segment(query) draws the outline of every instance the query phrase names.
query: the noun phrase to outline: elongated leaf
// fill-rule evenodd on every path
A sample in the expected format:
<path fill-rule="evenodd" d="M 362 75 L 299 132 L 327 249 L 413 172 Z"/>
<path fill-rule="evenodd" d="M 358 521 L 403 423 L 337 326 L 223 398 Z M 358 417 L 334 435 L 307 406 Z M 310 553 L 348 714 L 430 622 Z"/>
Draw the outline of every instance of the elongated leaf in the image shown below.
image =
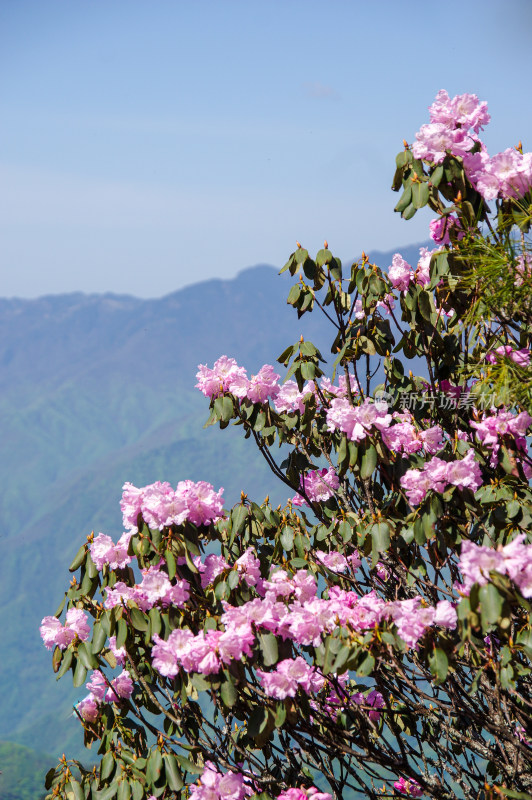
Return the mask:
<path fill-rule="evenodd" d="M 377 462 L 377 452 L 375 447 L 371 444 L 365 446 L 361 461 L 360 471 L 360 475 L 363 480 L 369 479 L 374 472 Z"/>
<path fill-rule="evenodd" d="M 161 751 L 157 748 L 152 751 L 147 761 L 146 774 L 146 779 L 149 784 L 152 785 L 159 779 L 163 766 L 163 761 Z"/>
<path fill-rule="evenodd" d="M 76 554 L 72 562 L 69 567 L 69 571 L 72 572 L 76 571 L 85 561 L 87 553 L 87 548 L 84 543 L 79 549 Z"/>
<path fill-rule="evenodd" d="M 498 590 L 493 584 L 487 584 L 479 588 L 480 611 L 482 619 L 483 627 L 488 627 L 491 623 L 496 623 L 499 618 L 502 609 L 503 599 Z"/>
<path fill-rule="evenodd" d="M 272 633 L 259 633 L 258 638 L 259 645 L 263 658 L 263 662 L 265 666 L 270 666 L 276 664 L 278 660 L 278 646 L 276 636 Z"/>
<path fill-rule="evenodd" d="M 222 701 L 227 708 L 232 708 L 236 702 L 238 695 L 234 680 L 230 673 L 226 670 L 224 670 L 224 676 L 225 678 L 222 682 L 220 688 L 220 693 Z"/>
<path fill-rule="evenodd" d="M 203 767 L 198 766 L 190 759 L 186 757 L 176 753 L 175 757 L 182 768 L 182 769 L 191 774 L 201 774 L 203 771 Z"/>
<path fill-rule="evenodd" d="M 436 677 L 435 686 L 443 683 L 447 675 L 449 666 L 448 661 L 448 657 L 443 649 L 436 647 L 429 659 L 429 664 L 431 672 Z"/>
<path fill-rule="evenodd" d="M 104 755 L 100 763 L 100 779 L 102 782 L 106 780 L 110 777 L 113 772 L 115 765 L 115 761 L 113 752 L 109 751 L 104 754 Z"/>
<path fill-rule="evenodd" d="M 130 800 L 131 796 L 131 791 L 128 779 L 123 779 L 119 784 L 117 795 L 117 800 Z"/>
<path fill-rule="evenodd" d="M 87 669 L 81 660 L 77 660 L 73 678 L 73 684 L 76 688 L 81 686 L 85 681 L 87 673 Z"/>
<path fill-rule="evenodd" d="M 165 769 L 165 773 L 168 786 L 172 791 L 179 791 L 184 786 L 184 782 L 178 767 L 178 762 L 176 757 L 171 754 L 165 754 L 163 757 Z"/>

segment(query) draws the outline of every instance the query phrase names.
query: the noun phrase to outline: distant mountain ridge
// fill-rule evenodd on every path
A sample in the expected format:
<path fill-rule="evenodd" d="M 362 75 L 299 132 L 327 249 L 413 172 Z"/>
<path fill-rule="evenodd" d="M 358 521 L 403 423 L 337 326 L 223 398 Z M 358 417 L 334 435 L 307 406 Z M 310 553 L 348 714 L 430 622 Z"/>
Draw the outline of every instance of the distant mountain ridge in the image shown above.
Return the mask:
<path fill-rule="evenodd" d="M 302 334 L 317 344 L 328 359 L 329 323 L 317 312 L 300 320 L 285 301 L 291 284 L 288 274 L 279 277 L 274 267 L 260 265 L 246 269 L 232 280 L 212 280 L 193 285 L 156 300 L 143 300 L 125 295 L 51 295 L 34 300 L 0 299 L 0 421 L 4 458 L 0 460 L 0 542 L 2 546 L 0 597 L 3 660 L 0 678 L 4 712 L 0 720 L 0 738 L 52 753 L 82 749 L 80 726 L 71 716 L 72 702 L 84 695 L 84 690 L 70 691 L 67 678 L 57 685 L 51 670 L 50 655 L 43 647 L 37 631 L 42 616 L 54 613 L 69 580 L 68 563 L 84 538 L 94 528 L 117 538 L 122 531 L 119 504 L 122 485 L 127 479 L 140 486 L 158 480 L 202 479 L 225 488 L 226 505 L 236 503 L 242 489 L 260 501 L 268 493 L 279 503 L 285 498 L 258 454 L 235 430 L 202 429 L 208 414 L 208 402 L 194 387 L 198 363 L 211 363 L 222 354 L 233 356 L 252 373 L 271 362 Z M 370 256 L 380 265 L 387 268 L 395 251 Z M 401 249 L 403 257 L 415 264 L 420 246 Z"/>

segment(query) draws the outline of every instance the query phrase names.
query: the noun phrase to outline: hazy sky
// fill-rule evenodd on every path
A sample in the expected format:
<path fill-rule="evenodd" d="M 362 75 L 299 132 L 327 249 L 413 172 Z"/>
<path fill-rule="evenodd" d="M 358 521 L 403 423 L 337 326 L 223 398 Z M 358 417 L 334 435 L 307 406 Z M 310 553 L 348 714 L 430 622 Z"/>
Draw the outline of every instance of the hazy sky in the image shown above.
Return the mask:
<path fill-rule="evenodd" d="M 313 252 L 327 239 L 334 252 L 343 258 L 358 257 L 362 249 L 386 250 L 427 238 L 429 211 L 406 223 L 392 212 L 397 198 L 390 190 L 395 155 L 428 118 L 427 109 L 440 87 L 452 94 L 471 92 L 488 101 L 493 121 L 483 135 L 491 154 L 523 140 L 524 149 L 532 149 L 532 108 L 529 83 L 532 65 L 532 4 L 531 0 L 390 1 L 323 0 L 4 0 L 0 5 L 0 295 L 28 297 L 70 291 L 129 293 L 152 298 L 213 276 L 231 277 L 244 267 L 262 262 L 282 266 L 298 239 Z"/>

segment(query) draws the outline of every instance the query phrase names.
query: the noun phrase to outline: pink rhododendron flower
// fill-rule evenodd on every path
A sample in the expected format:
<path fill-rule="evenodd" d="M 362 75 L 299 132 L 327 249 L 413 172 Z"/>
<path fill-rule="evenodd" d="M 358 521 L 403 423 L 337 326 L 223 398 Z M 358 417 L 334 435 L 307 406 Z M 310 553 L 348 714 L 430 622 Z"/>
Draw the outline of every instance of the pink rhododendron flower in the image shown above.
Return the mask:
<path fill-rule="evenodd" d="M 332 797 L 329 793 L 321 792 L 315 787 L 305 788 L 297 788 L 293 787 L 283 791 L 278 795 L 276 800 L 332 800 Z"/>
<path fill-rule="evenodd" d="M 99 709 L 98 704 L 92 695 L 89 695 L 76 704 L 76 708 L 81 718 L 87 722 L 95 722 L 99 714 Z"/>
<path fill-rule="evenodd" d="M 465 234 L 461 227 L 460 220 L 456 217 L 451 215 L 447 215 L 436 218 L 430 222 L 430 236 L 435 242 L 441 246 L 446 245 L 450 243 L 450 235 L 453 231 L 458 240 L 462 239 Z"/>
<path fill-rule="evenodd" d="M 204 771 L 199 780 L 198 783 L 189 787 L 191 800 L 243 800 L 244 797 L 254 794 L 254 790 L 246 783 L 243 775 L 237 773 L 231 772 L 222 773 L 217 770 L 216 765 L 209 761 L 206 761 Z"/>
<path fill-rule="evenodd" d="M 50 616 L 45 617 L 41 622 L 40 629 L 40 634 L 46 648 L 52 650 L 57 646 L 64 651 L 72 641 L 78 636 L 81 641 L 86 641 L 90 634 L 90 628 L 87 621 L 87 615 L 83 610 L 72 608 L 67 611 L 66 618 L 64 627 L 56 617 Z"/>
<path fill-rule="evenodd" d="M 336 573 L 341 572 L 345 572 L 348 566 L 348 562 L 346 557 L 337 551 L 333 551 L 329 553 L 317 549 L 315 556 L 320 562 L 331 571 Z"/>
<path fill-rule="evenodd" d="M 116 646 L 116 636 L 111 636 L 109 639 L 109 648 L 111 652 L 114 656 L 116 660 L 118 665 L 124 666 L 126 659 L 126 650 L 125 646 L 118 648 Z"/>
<path fill-rule="evenodd" d="M 370 709 L 366 712 L 369 719 L 374 722 L 379 721 L 382 712 L 378 711 L 386 705 L 382 694 L 376 690 L 372 690 L 366 695 L 360 692 L 355 693 L 350 697 L 359 705 L 370 706 Z"/>
<path fill-rule="evenodd" d="M 229 565 L 223 557 L 215 554 L 209 554 L 206 558 L 202 569 L 200 570 L 201 574 L 200 578 L 202 587 L 203 589 L 212 584 L 216 577 L 229 568 Z"/>
<path fill-rule="evenodd" d="M 179 525 L 187 520 L 196 525 L 207 525 L 223 516 L 223 487 L 216 493 L 211 484 L 201 481 L 195 483 L 189 479 L 178 483 L 175 491 L 168 482 L 162 483 L 158 481 L 141 489 L 137 489 L 130 484 L 125 484 L 121 505 L 123 513 L 124 525 L 131 531 L 137 529 L 137 519 L 140 512 L 149 528 L 161 530 L 172 525 Z"/>
<path fill-rule="evenodd" d="M 305 406 L 303 401 L 308 392 L 303 391 L 301 393 L 296 382 L 289 380 L 282 385 L 274 401 L 276 410 L 280 413 L 298 411 L 304 414 Z"/>
<path fill-rule="evenodd" d="M 277 382 L 280 376 L 276 373 L 271 365 L 264 365 L 256 375 L 252 376 L 244 393 L 242 389 L 234 394 L 241 397 L 246 396 L 252 403 L 266 403 L 270 397 L 274 400 L 280 392 L 280 388 Z"/>
<path fill-rule="evenodd" d="M 122 671 L 115 679 L 111 681 L 111 687 L 108 688 L 105 697 L 105 699 L 110 702 L 118 702 L 122 699 L 129 699 L 134 689 L 134 685 L 130 675 L 127 671 Z"/>
<path fill-rule="evenodd" d="M 334 495 L 335 490 L 339 488 L 339 480 L 334 470 L 330 467 L 329 469 L 315 470 L 308 471 L 305 475 L 300 475 L 300 486 L 306 493 L 311 502 L 324 502 Z M 306 502 L 300 495 L 296 495 L 292 500 L 292 504 L 298 506 L 302 505 Z"/>
<path fill-rule="evenodd" d="M 108 686 L 103 674 L 100 670 L 94 670 L 91 674 L 90 680 L 86 683 L 86 687 L 89 691 L 92 697 L 98 702 L 102 702 L 108 689 Z"/>
<path fill-rule="evenodd" d="M 115 545 L 111 538 L 100 532 L 90 546 L 91 557 L 95 564 L 98 570 L 102 570 L 104 565 L 108 564 L 111 569 L 123 568 L 131 562 L 131 557 L 127 552 L 132 533 L 128 532 L 123 534 Z"/>
<path fill-rule="evenodd" d="M 451 99 L 445 90 L 440 90 L 436 96 L 434 103 L 429 108 L 431 122 L 441 123 L 453 129 L 458 125 L 466 129 L 473 129 L 477 134 L 490 122 L 490 118 L 485 101 L 479 102 L 477 95 L 467 94 L 458 95 Z"/>
<path fill-rule="evenodd" d="M 381 430 L 390 426 L 393 417 L 387 413 L 388 405 L 384 402 L 374 403 L 367 397 L 361 405 L 353 407 L 347 398 L 336 398 L 331 401 L 331 405 L 326 414 L 328 431 L 332 431 L 337 429 L 343 432 L 353 441 L 361 441 L 374 429 Z"/>
<path fill-rule="evenodd" d="M 396 253 L 393 257 L 391 265 L 388 270 L 388 276 L 393 287 L 398 290 L 403 291 L 407 290 L 413 278 L 413 271 L 411 266 L 403 259 L 399 253 Z"/>
<path fill-rule="evenodd" d="M 394 782 L 394 788 L 402 794 L 413 797 L 419 797 L 423 795 L 423 791 L 419 784 L 414 779 L 410 779 L 406 780 L 401 777 L 398 781 Z"/>
<path fill-rule="evenodd" d="M 493 571 L 507 575 L 517 586 L 525 598 L 532 598 L 532 545 L 524 545 L 525 534 L 520 534 L 506 546 L 495 549 L 477 545 L 468 541 L 462 542 L 459 566 L 465 581 L 458 589 L 463 594 L 468 594 L 474 583 L 485 585 L 489 579 L 489 573 Z"/>
<path fill-rule="evenodd" d="M 457 613 L 453 604 L 447 600 L 443 600 L 438 602 L 435 608 L 434 624 L 449 629 L 455 629 L 457 624 Z"/>
<path fill-rule="evenodd" d="M 430 281 L 430 264 L 432 256 L 438 249 L 430 250 L 424 247 L 423 247 L 420 250 L 420 255 L 415 274 L 415 278 L 417 283 L 422 286 L 426 286 Z"/>
<path fill-rule="evenodd" d="M 221 356 L 215 363 L 212 370 L 205 365 L 199 365 L 199 370 L 196 376 L 198 380 L 196 387 L 207 397 L 216 397 L 225 392 L 231 392 L 234 387 L 243 380 L 247 380 L 245 370 L 237 365 L 235 360 L 226 356 Z"/>

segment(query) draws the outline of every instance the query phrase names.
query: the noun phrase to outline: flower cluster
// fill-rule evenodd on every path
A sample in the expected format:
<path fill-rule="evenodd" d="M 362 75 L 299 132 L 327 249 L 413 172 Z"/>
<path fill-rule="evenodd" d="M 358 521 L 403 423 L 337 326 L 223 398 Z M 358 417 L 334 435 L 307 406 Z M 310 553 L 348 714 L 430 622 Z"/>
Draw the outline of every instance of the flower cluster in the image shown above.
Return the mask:
<path fill-rule="evenodd" d="M 482 484 L 482 477 L 480 467 L 474 456 L 474 452 L 471 448 L 463 459 L 450 462 L 444 461 L 436 456 L 424 464 L 423 470 L 409 469 L 401 479 L 401 484 L 411 505 L 418 505 L 424 498 L 427 491 L 432 490 L 442 494 L 448 485 L 455 485 L 461 489 L 468 488 L 475 492 Z"/>
<path fill-rule="evenodd" d="M 130 601 L 136 603 L 141 610 L 145 612 L 159 603 L 163 606 L 171 605 L 182 608 L 190 596 L 190 586 L 187 580 L 181 579 L 176 579 L 172 582 L 164 571 L 152 566 L 142 572 L 143 578 L 141 582 L 130 587 L 122 581 L 116 582 L 113 587 L 106 590 L 105 608 L 109 609 Z"/>
<path fill-rule="evenodd" d="M 362 404 L 355 407 L 345 398 L 334 398 L 326 415 L 328 431 L 339 430 L 346 434 L 349 439 L 356 442 L 363 440 L 375 429 L 381 431 L 391 425 L 392 417 L 388 412 L 388 406 L 386 402 L 373 402 L 370 398 L 366 398 Z"/>
<path fill-rule="evenodd" d="M 327 469 L 309 471 L 305 475 L 300 475 L 300 487 L 304 491 L 311 502 L 324 502 L 334 495 L 334 493 L 339 487 L 339 480 L 334 470 L 331 468 Z M 296 506 L 302 506 L 305 502 L 304 498 L 298 494 L 293 497 L 291 503 Z"/>
<path fill-rule="evenodd" d="M 204 365 L 200 365 L 196 376 L 198 380 L 196 387 L 207 397 L 212 398 L 228 392 L 241 399 L 246 398 L 254 403 L 266 403 L 270 397 L 275 398 L 280 391 L 278 381 L 280 376 L 275 373 L 272 365 L 264 365 L 257 374 L 248 379 L 245 369 L 238 366 L 235 360 L 222 355 L 215 363 L 212 369 Z"/>
<path fill-rule="evenodd" d="M 423 795 L 423 791 L 421 787 L 418 782 L 413 779 L 409 779 L 407 780 L 402 777 L 394 783 L 394 788 L 402 794 L 413 797 L 419 797 Z"/>
<path fill-rule="evenodd" d="M 109 684 L 103 674 L 99 669 L 92 672 L 90 680 L 85 684 L 90 693 L 77 704 L 76 708 L 82 719 L 89 722 L 93 722 L 97 719 L 99 712 L 99 706 L 105 702 L 113 702 L 117 703 L 122 700 L 130 698 L 134 688 L 133 682 L 128 672 L 124 670 L 114 679 Z"/>
<path fill-rule="evenodd" d="M 407 411 L 402 412 L 394 412 L 392 416 L 397 423 L 381 431 L 383 441 L 390 450 L 406 454 L 413 454 L 423 449 L 428 453 L 433 455 L 443 447 L 443 431 L 441 427 L 436 425 L 424 430 L 419 430 L 414 426 L 412 415 Z"/>
<path fill-rule="evenodd" d="M 217 770 L 216 765 L 209 761 L 205 762 L 205 768 L 197 784 L 190 786 L 190 796 L 191 800 L 243 800 L 243 798 L 254 794 L 254 790 L 246 783 L 243 775 L 229 771 L 230 772 L 222 773 Z"/>
<path fill-rule="evenodd" d="M 127 566 L 131 561 L 132 557 L 128 555 L 128 547 L 133 532 L 123 533 L 116 545 L 109 536 L 102 533 L 99 533 L 90 546 L 91 557 L 98 570 L 102 570 L 104 565 L 108 565 L 111 569 L 121 569 Z"/>
<path fill-rule="evenodd" d="M 121 505 L 124 527 L 130 531 L 136 531 L 139 515 L 150 528 L 161 530 L 165 527 L 182 524 L 187 521 L 197 526 L 207 525 L 223 517 L 223 488 L 216 492 L 211 484 L 204 481 L 195 482 L 188 480 L 178 482 L 175 491 L 168 482 L 162 483 L 158 481 L 143 488 L 138 488 L 129 483 L 124 484 Z"/>
<path fill-rule="evenodd" d="M 526 432 L 532 422 L 532 417 L 525 411 L 515 415 L 508 411 L 498 410 L 491 414 L 485 416 L 479 421 L 472 421 L 471 425 L 476 431 L 476 435 L 480 442 L 492 450 L 491 466 L 496 466 L 499 447 L 499 436 L 514 436 L 517 449 L 526 451 Z"/>
<path fill-rule="evenodd" d="M 315 668 L 309 666 L 302 657 L 298 656 L 294 659 L 286 659 L 278 663 L 274 671 L 268 672 L 258 669 L 256 673 L 260 680 L 266 695 L 278 699 L 282 699 L 295 696 L 299 685 L 307 694 L 320 692 L 327 680 L 316 672 Z"/>
<path fill-rule="evenodd" d="M 216 674 L 233 660 L 242 660 L 244 656 L 251 657 L 256 638 L 256 631 L 261 629 L 303 646 L 319 646 L 323 634 L 330 633 L 340 626 L 359 632 L 367 631 L 389 619 L 395 625 L 400 636 L 409 647 L 415 648 L 428 627 L 435 625 L 448 628 L 456 627 L 456 613 L 453 606 L 446 601 L 441 601 L 434 607 L 426 607 L 420 599 L 389 602 L 382 600 L 373 591 L 360 597 L 356 593 L 342 590 L 337 587 L 329 587 L 327 599 L 317 597 L 317 584 L 314 576 L 304 570 L 299 570 L 291 577 L 283 570 L 277 570 L 259 586 L 263 595 L 236 607 L 225 602 L 221 621 L 225 630 L 212 629 L 195 634 L 188 629 L 174 629 L 165 641 L 155 633 L 153 637 L 152 664 L 163 676 L 175 677 L 181 668 L 186 672 L 195 672 L 206 675 Z M 323 685 L 315 673 L 309 673 L 306 662 L 296 657 L 295 661 L 288 659 L 273 672 L 259 674 L 266 692 L 276 697 L 285 692 L 285 696 L 294 696 L 298 685 L 307 690 L 317 691 Z"/>
<path fill-rule="evenodd" d="M 90 634 L 90 628 L 87 619 L 87 615 L 83 610 L 72 608 L 67 611 L 65 625 L 62 625 L 58 618 L 54 616 L 47 616 L 42 619 L 40 627 L 40 634 L 46 648 L 52 650 L 57 646 L 64 651 L 77 636 L 82 641 L 86 641 Z"/>
<path fill-rule="evenodd" d="M 456 96 L 451 99 L 445 90 L 441 90 L 430 108 L 430 123 L 422 126 L 412 147 L 413 157 L 437 164 L 441 163 L 448 153 L 463 159 L 464 169 L 470 182 L 486 201 L 502 198 L 523 197 L 532 187 L 532 153 L 523 153 L 517 149 L 508 149 L 490 158 L 484 145 L 479 139 L 477 134 L 490 120 L 486 102 L 479 102 L 475 95 L 465 94 Z M 444 244 L 446 239 L 433 237 Z"/>
<path fill-rule="evenodd" d="M 276 800 L 332 800 L 332 797 L 329 793 L 321 792 L 315 787 L 313 786 L 309 788 L 290 788 L 282 792 L 278 795 Z"/>
<path fill-rule="evenodd" d="M 462 543 L 459 566 L 464 579 L 463 584 L 457 587 L 462 594 L 468 594 L 473 584 L 484 585 L 489 582 L 489 573 L 493 571 L 503 575 L 507 575 L 516 585 L 524 597 L 528 598 L 532 597 L 532 545 L 524 545 L 525 534 L 520 534 L 506 546 L 495 549 L 484 546 L 477 545 L 467 540 Z"/>
<path fill-rule="evenodd" d="M 512 361 L 519 366 L 526 367 L 530 365 L 530 350 L 527 348 L 523 348 L 518 350 L 513 348 L 509 345 L 501 345 L 494 350 L 486 354 L 485 358 L 488 363 L 494 364 L 502 358 L 507 357 Z"/>

